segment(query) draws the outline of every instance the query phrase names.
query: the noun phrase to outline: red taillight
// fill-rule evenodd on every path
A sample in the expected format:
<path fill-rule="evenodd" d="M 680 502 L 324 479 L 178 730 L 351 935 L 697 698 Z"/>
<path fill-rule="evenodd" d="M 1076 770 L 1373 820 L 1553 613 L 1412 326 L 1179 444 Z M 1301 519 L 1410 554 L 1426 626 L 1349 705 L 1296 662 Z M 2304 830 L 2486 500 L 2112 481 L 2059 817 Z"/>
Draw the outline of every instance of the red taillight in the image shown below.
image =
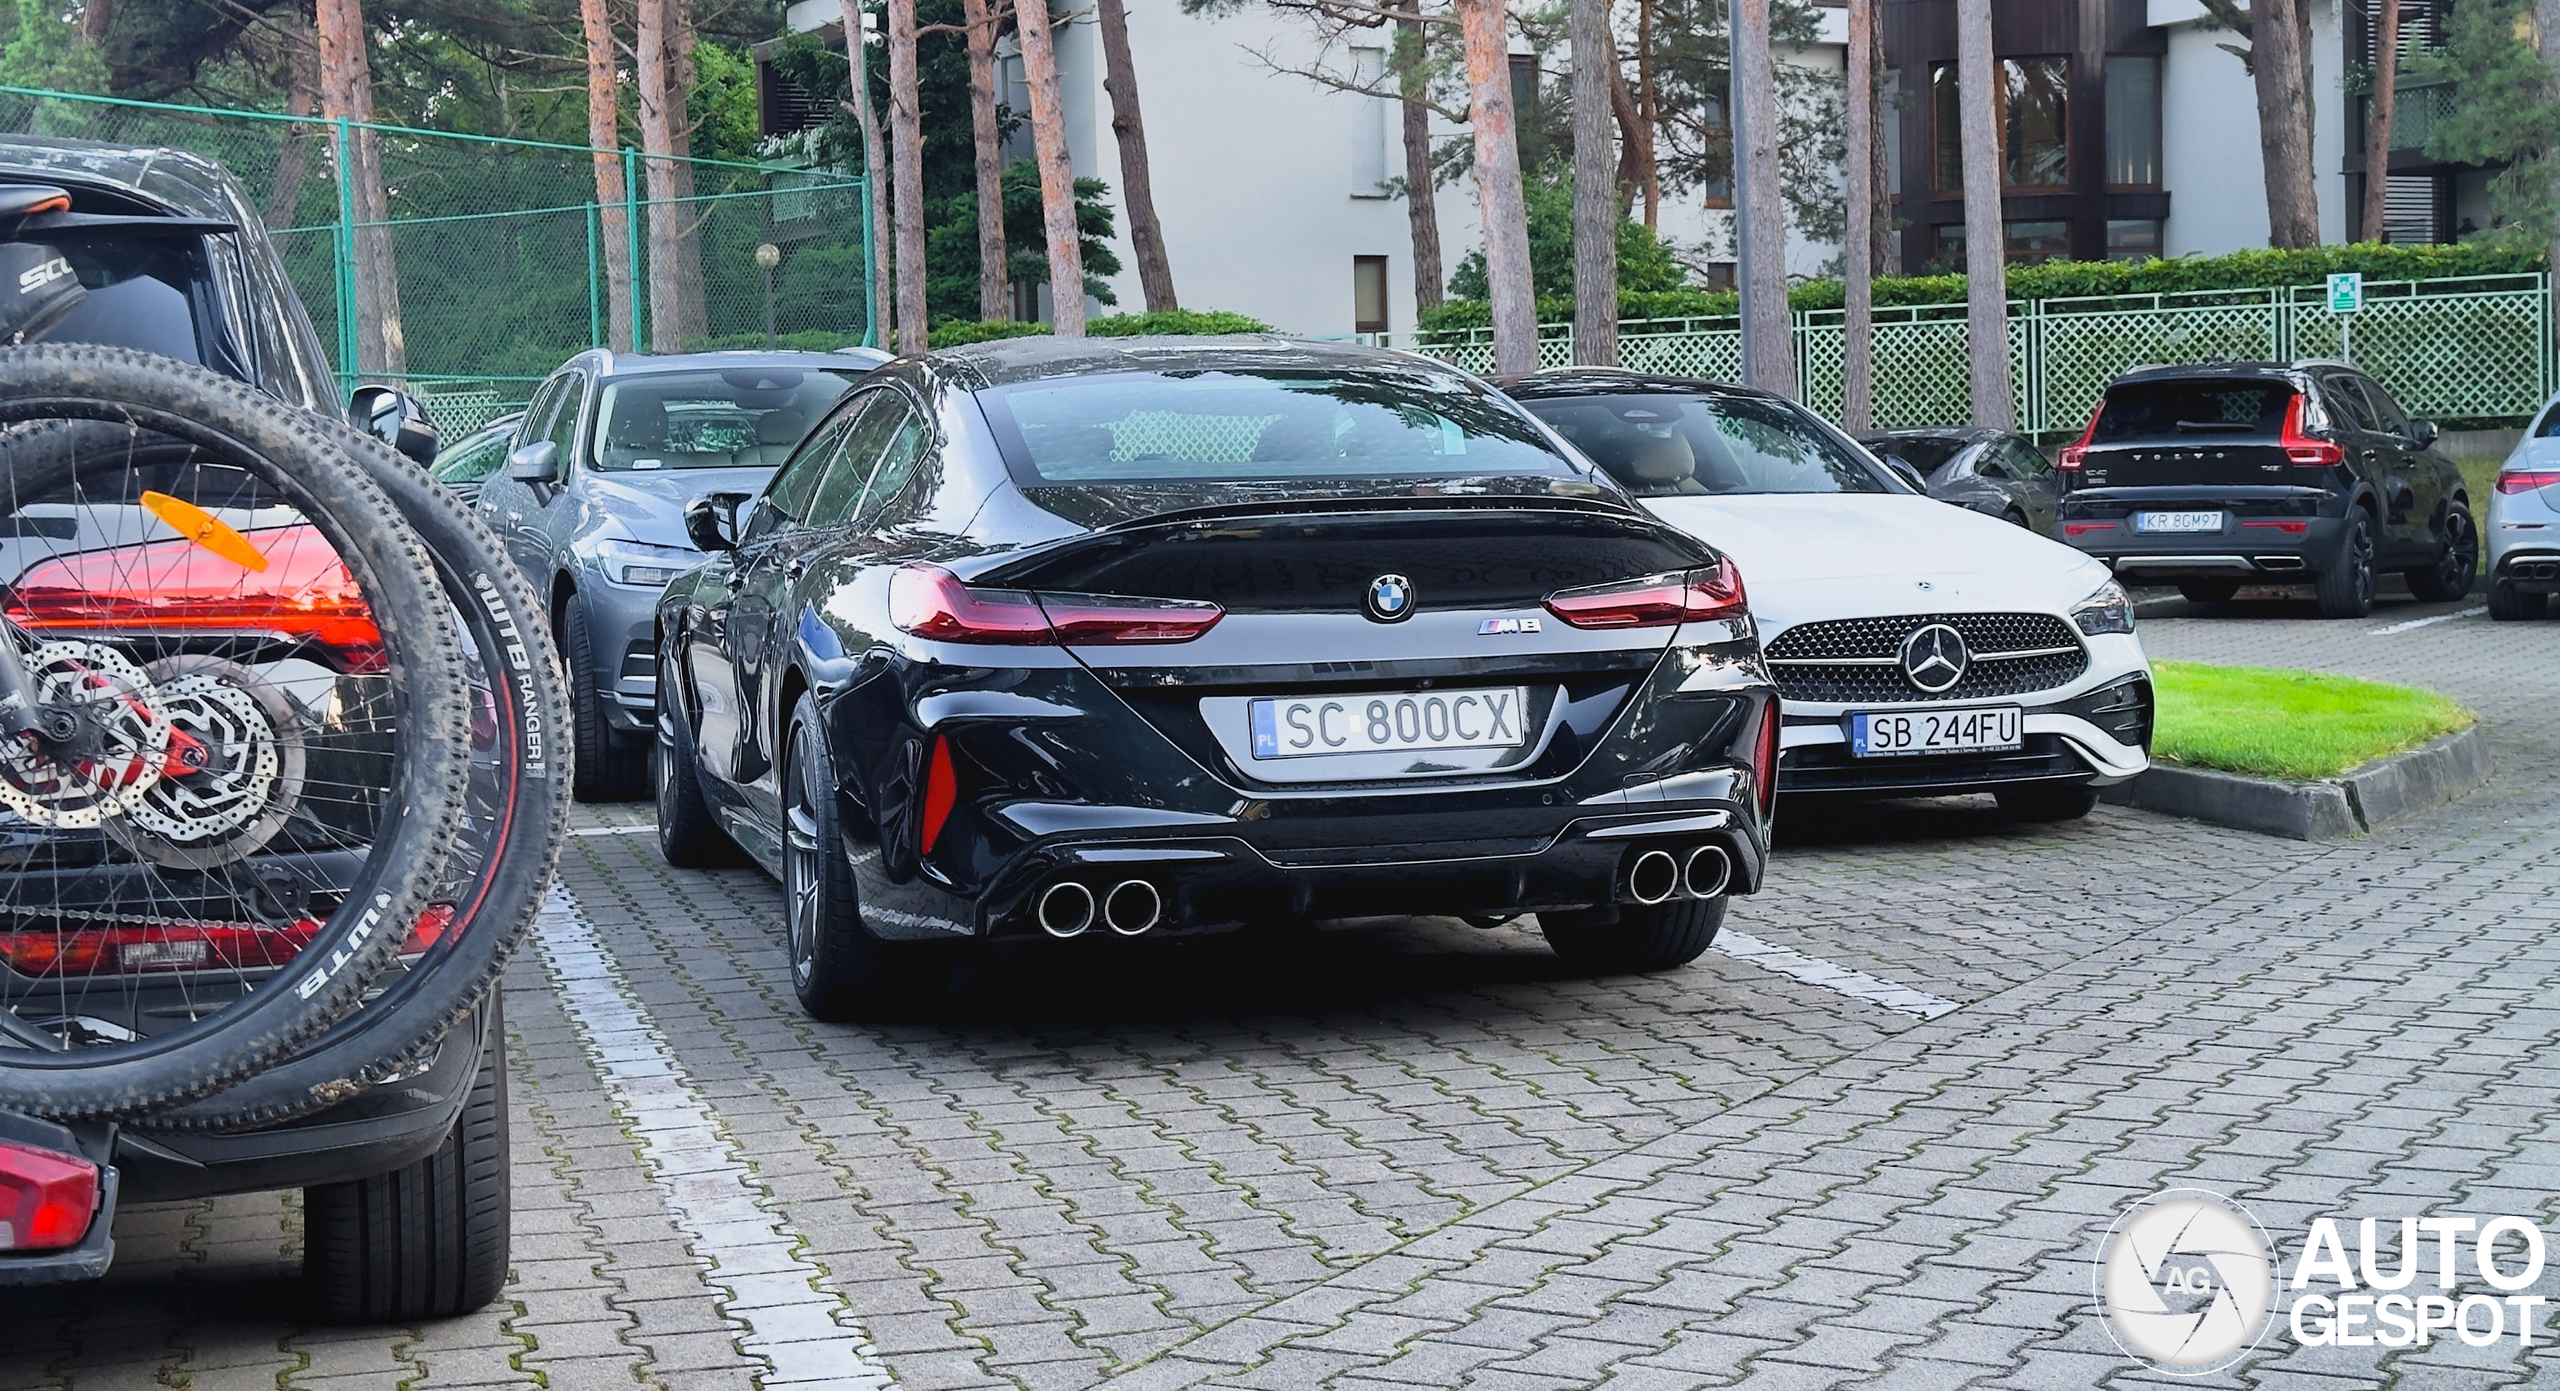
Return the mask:
<path fill-rule="evenodd" d="M 2560 469 L 2529 469 L 2503 471 L 2497 476 L 2495 485 L 2498 492 L 2513 495 L 2544 487 L 2560 486 Z"/>
<path fill-rule="evenodd" d="M 2342 447 L 2335 442 L 2311 438 L 2303 433 L 2304 397 L 2297 393 L 2289 401 L 2282 429 L 2281 444 L 2290 462 L 2297 467 L 2327 467 L 2341 463 L 2345 457 Z"/>
<path fill-rule="evenodd" d="M 2077 442 L 2063 447 L 2058 453 L 2058 467 L 2066 471 L 2079 472 L 2084 466 L 2085 456 L 2092 444 L 2095 426 L 2104 407 L 2103 400 L 2098 407 L 2093 409 L 2082 435 Z"/>
<path fill-rule="evenodd" d="M 23 627 L 39 630 L 105 630 L 185 636 L 214 632 L 258 632 L 315 644 L 333 653 L 350 672 L 380 672 L 387 667 L 381 634 L 351 573 L 318 529 L 306 524 L 247 534 L 268 563 L 256 572 L 189 538 L 56 556 L 33 565 L 10 589 L 6 613 Z"/>
<path fill-rule="evenodd" d="M 1757 793 L 1762 811 L 1766 814 L 1773 809 L 1777 788 L 1781 738 L 1781 705 L 1773 698 L 1766 704 L 1755 745 L 1754 766 Z"/>
<path fill-rule="evenodd" d="M 322 924 L 307 918 L 284 927 L 226 923 L 166 924 L 0 932 L 0 962 L 21 975 L 71 977 L 204 970 L 255 970 L 283 966 L 308 946 Z"/>
<path fill-rule="evenodd" d="M 1739 570 L 1728 557 L 1705 567 L 1610 584 L 1560 591 L 1546 598 L 1545 608 L 1572 626 L 1590 630 L 1670 625 L 1688 621 L 1741 617 L 1748 603 Z"/>
<path fill-rule="evenodd" d="M 2071 522 L 2062 524 L 2066 537 L 2074 537 L 2094 531 L 2119 529 L 2116 522 Z"/>
<path fill-rule="evenodd" d="M 1191 641 L 1210 630 L 1224 614 L 1214 602 L 972 588 L 941 567 L 912 563 L 892 575 L 889 595 L 890 619 L 903 632 L 935 640 L 972 643 L 1026 645 L 1154 644 Z"/>
<path fill-rule="evenodd" d="M 928 758 L 919 825 L 919 852 L 925 854 L 931 853 L 957 802 L 957 778 L 947 739 L 937 734 Z"/>
<path fill-rule="evenodd" d="M 2288 534 L 2301 534 L 2307 531 L 2309 522 L 2305 520 L 2244 519 L 2239 523 L 2242 528 L 2274 530 Z"/>
<path fill-rule="evenodd" d="M 77 1156 L 10 1142 L 0 1142 L 0 1251 L 45 1251 L 76 1247 L 86 1235 L 99 1202 L 99 1171 L 97 1166 Z"/>

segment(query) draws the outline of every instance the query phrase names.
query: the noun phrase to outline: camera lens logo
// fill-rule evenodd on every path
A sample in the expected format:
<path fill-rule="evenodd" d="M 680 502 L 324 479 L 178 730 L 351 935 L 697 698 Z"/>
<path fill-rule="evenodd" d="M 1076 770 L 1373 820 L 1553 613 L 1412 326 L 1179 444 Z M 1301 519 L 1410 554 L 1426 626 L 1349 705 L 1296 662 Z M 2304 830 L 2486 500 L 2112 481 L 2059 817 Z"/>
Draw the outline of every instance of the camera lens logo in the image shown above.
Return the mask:
<path fill-rule="evenodd" d="M 2259 1341 L 2271 1321 L 2276 1276 L 2271 1245 L 2254 1218 L 2224 1197 L 2199 1189 L 2171 1189 L 2146 1199 L 2116 1221 L 2100 1249 L 2095 1276 L 2099 1304 L 2110 1333 L 2128 1354 L 2159 1371 L 2175 1375 L 2198 1375 L 2226 1368 Z"/>

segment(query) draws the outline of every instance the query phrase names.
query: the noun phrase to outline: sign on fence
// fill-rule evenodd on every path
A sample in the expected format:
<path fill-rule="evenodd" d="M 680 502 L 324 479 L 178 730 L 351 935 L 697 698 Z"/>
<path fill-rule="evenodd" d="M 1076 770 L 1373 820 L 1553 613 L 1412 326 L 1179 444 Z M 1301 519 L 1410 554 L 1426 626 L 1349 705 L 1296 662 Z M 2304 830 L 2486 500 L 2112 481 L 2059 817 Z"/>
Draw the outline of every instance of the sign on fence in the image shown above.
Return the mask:
<path fill-rule="evenodd" d="M 2364 287 L 2362 274 L 2354 272 L 2331 273 L 2326 279 L 2326 299 L 2330 313 L 2340 315 L 2351 314 L 2364 309 Z"/>

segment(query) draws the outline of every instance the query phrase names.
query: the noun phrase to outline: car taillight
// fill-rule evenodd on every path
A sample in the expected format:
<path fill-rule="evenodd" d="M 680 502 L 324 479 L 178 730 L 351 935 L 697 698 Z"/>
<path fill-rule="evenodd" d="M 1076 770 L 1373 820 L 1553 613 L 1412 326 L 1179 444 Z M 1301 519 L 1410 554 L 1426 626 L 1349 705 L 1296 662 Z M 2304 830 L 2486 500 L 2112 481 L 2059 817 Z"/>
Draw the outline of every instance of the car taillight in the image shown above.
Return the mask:
<path fill-rule="evenodd" d="M 905 566 L 892 576 L 889 594 L 890 620 L 904 633 L 936 640 L 972 643 L 1026 645 L 1156 644 L 1191 641 L 1210 630 L 1223 616 L 1223 609 L 1211 602 L 1100 595 L 1041 593 L 1020 590 L 973 588 L 942 568 L 922 563 Z"/>
<path fill-rule="evenodd" d="M 2062 524 L 2066 537 L 2074 537 L 2094 531 L 2118 529 L 2118 523 L 2110 521 L 2103 522 L 2070 522 Z"/>
<path fill-rule="evenodd" d="M 332 546 L 315 527 L 306 524 L 246 534 L 229 533 L 256 546 L 264 567 L 250 570 L 232 553 L 190 537 L 56 556 L 33 565 L 10 589 L 5 612 L 23 627 L 35 630 L 103 630 L 183 636 L 214 632 L 252 632 L 309 642 L 331 652 L 349 672 L 372 673 L 387 669 L 382 637 L 358 586 Z"/>
<path fill-rule="evenodd" d="M 1740 617 L 1747 609 L 1747 600 L 1739 570 L 1728 557 L 1708 566 L 1602 585 L 1559 591 L 1546 597 L 1545 608 L 1570 625 L 1588 630 L 1672 625 L 1688 621 Z"/>
<path fill-rule="evenodd" d="M 2103 400 L 2098 407 L 2093 409 L 2082 435 L 2077 442 L 2062 447 L 2058 455 L 2058 465 L 2060 469 L 2076 473 L 2084 467 L 2085 456 L 2092 444 L 2095 426 L 2104 407 Z"/>
<path fill-rule="evenodd" d="M 2297 393 L 2289 402 L 2282 429 L 2281 444 L 2290 462 L 2297 467 L 2327 467 L 2341 463 L 2345 457 L 2342 447 L 2333 441 L 2312 438 L 2303 433 L 2304 397 Z"/>
<path fill-rule="evenodd" d="M 317 935 L 322 923 L 308 918 L 282 927 L 229 923 L 165 923 L 56 930 L 0 931 L 0 962 L 21 975 L 71 977 L 207 970 L 251 970 L 275 968 L 291 961 Z"/>
<path fill-rule="evenodd" d="M 2306 532 L 2310 523 L 2306 520 L 2259 519 L 2245 519 L 2240 522 L 2240 526 L 2245 529 L 2255 529 L 2274 530 L 2290 534 L 2301 534 Z"/>
<path fill-rule="evenodd" d="M 2495 485 L 2498 492 L 2513 495 L 2544 487 L 2560 486 L 2560 469 L 2527 469 L 2502 471 L 2497 477 Z"/>
<path fill-rule="evenodd" d="M 76 1247 L 86 1235 L 98 1205 L 100 1177 L 98 1166 L 78 1156 L 9 1142 L 0 1142 L 0 1251 L 46 1251 Z"/>

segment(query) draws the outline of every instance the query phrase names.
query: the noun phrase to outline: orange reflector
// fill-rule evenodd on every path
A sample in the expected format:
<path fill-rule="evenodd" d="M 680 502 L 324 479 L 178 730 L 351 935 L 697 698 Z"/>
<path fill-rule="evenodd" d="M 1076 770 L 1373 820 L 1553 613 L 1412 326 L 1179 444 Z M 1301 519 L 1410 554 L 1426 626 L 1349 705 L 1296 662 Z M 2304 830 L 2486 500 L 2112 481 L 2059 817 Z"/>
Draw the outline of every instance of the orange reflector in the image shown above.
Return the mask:
<path fill-rule="evenodd" d="M 956 803 L 956 775 L 946 739 L 937 735 L 929 761 L 920 823 L 919 852 L 930 854 Z"/>
<path fill-rule="evenodd" d="M 263 573 L 268 567 L 268 559 L 242 533 L 195 504 L 159 492 L 146 490 L 140 496 L 141 504 L 193 543 L 250 571 Z"/>

